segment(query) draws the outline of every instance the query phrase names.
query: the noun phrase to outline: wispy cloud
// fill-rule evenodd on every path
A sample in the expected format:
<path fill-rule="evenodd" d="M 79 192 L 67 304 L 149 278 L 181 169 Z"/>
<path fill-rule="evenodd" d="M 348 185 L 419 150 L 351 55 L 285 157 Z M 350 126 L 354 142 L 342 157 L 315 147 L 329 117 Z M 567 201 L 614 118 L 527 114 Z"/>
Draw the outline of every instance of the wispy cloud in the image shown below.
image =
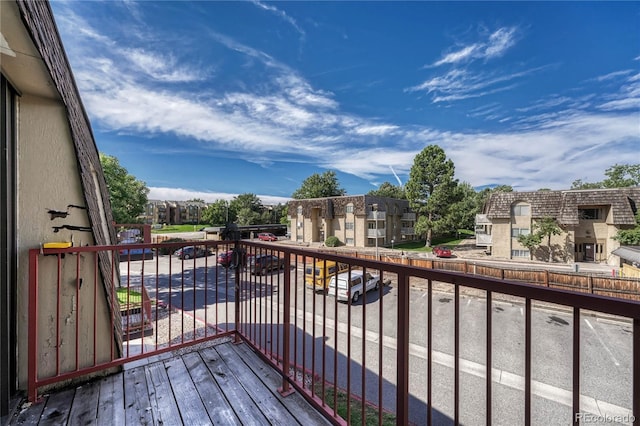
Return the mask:
<path fill-rule="evenodd" d="M 239 194 L 234 193 L 212 192 L 199 191 L 181 188 L 161 187 L 149 187 L 150 191 L 147 197 L 151 200 L 160 200 L 183 201 L 191 199 L 201 199 L 207 202 L 214 202 L 218 200 L 226 200 L 230 201 Z M 280 197 L 268 195 L 256 195 L 264 205 L 271 205 L 284 204 L 291 199 L 287 197 Z"/>
<path fill-rule="evenodd" d="M 515 44 L 516 40 L 517 31 L 515 27 L 504 27 L 497 30 L 487 36 L 486 39 L 461 47 L 456 46 L 456 50 L 446 54 L 440 59 L 428 67 L 436 67 L 447 64 L 458 64 L 478 60 L 485 60 L 499 57 L 505 54 L 507 50 Z"/>
<path fill-rule="evenodd" d="M 392 175 L 399 182 L 408 175 L 415 156 L 428 144 L 439 144 L 455 162 L 457 177 L 478 186 L 499 182 L 508 183 L 519 189 L 558 188 L 558 182 L 569 183 L 583 175 L 585 169 L 602 170 L 624 158 L 637 158 L 638 120 L 639 76 L 625 71 L 613 72 L 593 83 L 608 87 L 608 96 L 570 98 L 564 95 L 546 97 L 517 111 L 502 111 L 499 103 L 489 103 L 470 112 L 472 116 L 496 119 L 507 116 L 511 127 L 491 132 L 447 131 L 425 125 L 411 125 L 357 115 L 343 110 L 334 93 L 317 88 L 300 73 L 261 50 L 223 34 L 202 32 L 207 44 L 236 53 L 233 59 L 252 67 L 252 77 L 227 86 L 217 84 L 218 73 L 203 71 L 199 65 L 171 50 L 163 52 L 140 46 L 123 46 L 72 14 L 55 17 L 81 36 L 64 46 L 83 62 L 74 64 L 74 72 L 93 124 L 105 131 L 145 134 L 153 144 L 153 135 L 172 136 L 176 145 L 210 154 L 234 156 L 265 165 L 283 160 L 336 170 L 372 181 L 385 181 Z M 453 66 L 406 91 L 430 93 L 433 102 L 448 102 L 513 89 L 526 77 L 546 69 L 541 67 L 506 72 L 486 67 L 481 72 L 457 66 L 475 61 L 490 61 L 503 55 L 516 44 L 516 28 L 503 28 L 479 41 L 453 49 L 436 62 Z M 201 198 L 211 200 L 233 196 L 229 194 L 157 187 L 152 187 L 151 198 L 170 199 Z M 539 114 L 527 116 L 530 110 Z M 196 86 L 202 79 L 204 86 Z"/>
<path fill-rule="evenodd" d="M 290 16 L 282 10 L 274 6 L 257 0 L 253 0 L 252 3 L 259 7 L 276 15 L 281 18 L 286 22 L 290 24 L 302 37 L 304 39 L 306 35 L 304 30 L 298 25 L 295 19 Z"/>

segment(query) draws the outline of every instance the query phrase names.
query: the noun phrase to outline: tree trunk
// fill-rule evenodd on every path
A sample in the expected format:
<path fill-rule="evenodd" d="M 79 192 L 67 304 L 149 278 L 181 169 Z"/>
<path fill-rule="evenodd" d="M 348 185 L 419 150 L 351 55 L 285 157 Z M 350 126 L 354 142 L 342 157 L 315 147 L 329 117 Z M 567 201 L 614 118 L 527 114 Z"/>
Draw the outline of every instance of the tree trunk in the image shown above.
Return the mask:
<path fill-rule="evenodd" d="M 551 244 L 551 235 L 549 235 L 548 238 L 548 244 L 549 254 L 548 263 L 551 263 L 553 259 L 552 249 Z"/>

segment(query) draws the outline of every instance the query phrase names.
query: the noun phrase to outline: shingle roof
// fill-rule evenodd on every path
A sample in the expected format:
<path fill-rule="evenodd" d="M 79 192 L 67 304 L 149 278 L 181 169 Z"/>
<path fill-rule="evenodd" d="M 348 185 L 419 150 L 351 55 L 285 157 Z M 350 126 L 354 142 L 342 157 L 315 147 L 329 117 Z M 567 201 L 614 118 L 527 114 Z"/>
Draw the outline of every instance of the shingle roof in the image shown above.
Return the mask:
<path fill-rule="evenodd" d="M 640 187 L 625 188 L 581 190 L 522 192 L 502 192 L 491 194 L 484 211 L 489 219 L 508 219 L 511 215 L 511 206 L 518 202 L 524 202 L 531 205 L 531 216 L 535 218 L 550 217 L 556 218 L 561 225 L 575 225 L 579 223 L 578 211 L 580 207 L 595 206 L 610 206 L 612 213 L 612 225 L 635 225 L 635 213 L 640 205 Z"/>

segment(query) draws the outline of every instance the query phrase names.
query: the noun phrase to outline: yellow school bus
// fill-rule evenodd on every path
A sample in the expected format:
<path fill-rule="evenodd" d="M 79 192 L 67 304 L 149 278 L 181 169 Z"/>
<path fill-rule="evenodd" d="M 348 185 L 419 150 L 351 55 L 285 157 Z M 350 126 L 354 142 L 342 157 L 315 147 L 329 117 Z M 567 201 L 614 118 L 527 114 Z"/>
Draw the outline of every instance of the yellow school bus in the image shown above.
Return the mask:
<path fill-rule="evenodd" d="M 311 288 L 317 291 L 323 291 L 327 288 L 331 277 L 342 272 L 348 271 L 350 265 L 343 263 L 336 263 L 335 261 L 325 260 L 321 260 L 312 265 L 307 265 L 305 269 L 305 280 L 307 287 Z"/>

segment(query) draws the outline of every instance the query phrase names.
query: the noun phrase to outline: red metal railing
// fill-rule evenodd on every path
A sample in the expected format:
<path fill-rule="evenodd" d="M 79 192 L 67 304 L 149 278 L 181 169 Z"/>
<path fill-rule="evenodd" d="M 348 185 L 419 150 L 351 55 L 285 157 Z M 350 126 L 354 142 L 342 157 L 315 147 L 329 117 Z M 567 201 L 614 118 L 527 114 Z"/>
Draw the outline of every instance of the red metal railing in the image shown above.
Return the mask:
<path fill-rule="evenodd" d="M 158 303 L 149 315 L 154 328 L 153 335 L 140 338 L 136 349 L 129 339 L 110 339 L 114 347 L 106 360 L 87 356 L 100 350 L 95 336 L 101 334 L 100 281 L 97 252 L 116 253 L 122 246 L 88 247 L 30 252 L 29 397 L 35 399 L 38 388 L 215 337 L 234 335 L 237 341 L 244 341 L 283 374 L 282 394 L 297 390 L 336 424 L 386 422 L 389 414 L 398 424 L 469 423 L 505 423 L 505 417 L 522 424 L 558 422 L 579 423 L 588 417 L 640 424 L 640 303 L 484 277 L 309 251 L 282 244 L 243 241 L 235 244 L 212 242 L 201 243 L 217 254 L 236 247 L 237 270 L 217 267 L 213 256 L 183 260 L 172 254 L 175 249 L 195 243 L 130 245 L 126 247 L 169 251 L 148 261 L 129 261 L 125 255 L 112 264 L 113 280 L 128 289 L 143 285 L 155 301 L 164 301 L 168 313 L 161 317 Z M 348 263 L 346 278 L 368 273 L 379 276 L 381 285 L 353 301 L 353 291 L 346 302 L 305 286 L 304 270 L 322 260 Z M 272 271 L 255 260 L 272 255 L 282 260 Z M 84 332 L 76 326 L 89 311 L 93 329 Z M 68 362 L 67 338 L 72 328 L 75 362 Z M 80 284 L 90 274 L 92 293 L 88 299 L 82 293 L 88 289 Z M 41 303 L 42 289 L 55 296 L 56 303 Z M 605 325 L 621 336 L 609 343 Z M 109 329 L 116 330 L 117 314 L 111 313 Z M 67 275 L 76 280 L 72 292 L 64 288 L 70 283 Z M 68 270 L 68 262 L 75 262 L 75 278 Z M 554 411 L 560 418 L 539 417 Z M 42 316 L 55 319 L 53 328 Z M 52 273 L 43 274 L 43 261 Z M 46 363 L 55 357 L 55 369 Z M 602 359 L 614 361 L 601 366 Z M 42 312 L 43 305 L 53 313 Z M 46 369 L 38 370 L 45 360 Z M 69 313 L 77 316 L 69 322 Z"/>

